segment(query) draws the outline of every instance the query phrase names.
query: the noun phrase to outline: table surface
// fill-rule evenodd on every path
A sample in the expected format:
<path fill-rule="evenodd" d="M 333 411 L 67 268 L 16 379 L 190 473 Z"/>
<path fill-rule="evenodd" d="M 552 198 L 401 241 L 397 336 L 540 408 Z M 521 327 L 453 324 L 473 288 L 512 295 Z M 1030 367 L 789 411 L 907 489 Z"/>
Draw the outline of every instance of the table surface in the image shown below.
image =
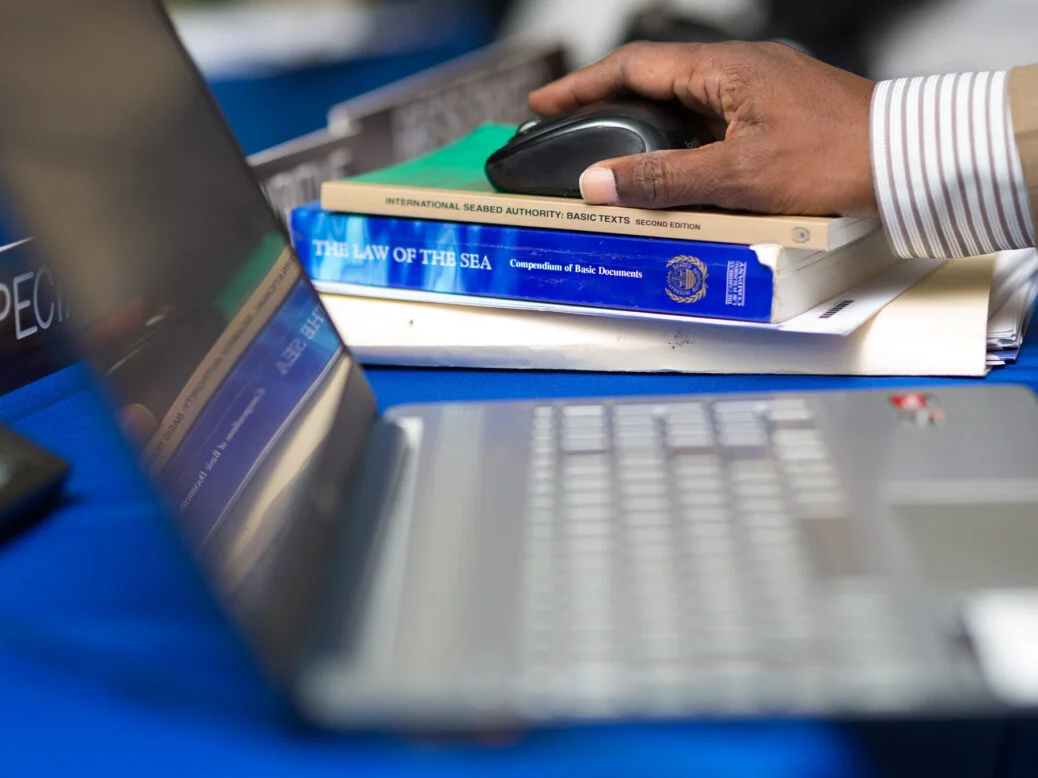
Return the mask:
<path fill-rule="evenodd" d="M 482 745 L 421 742 L 383 735 L 319 736 L 292 728 L 247 661 L 243 651 L 167 537 L 158 510 L 129 460 L 85 368 L 77 365 L 0 399 L 0 419 L 68 459 L 73 466 L 66 502 L 47 519 L 0 550 L 0 740 L 5 768 L 20 764 L 42 772 L 64 772 L 103 762 L 108 774 L 177 773 L 209 767 L 221 771 L 259 770 L 261 774 L 323 775 L 343 772 L 424 775 L 484 773 L 489 769 L 526 774 L 629 774 L 631 764 L 653 775 L 847 775 L 862 764 L 857 742 L 837 727 L 811 722 L 775 722 L 607 726 L 539 732 Z M 416 401 L 822 389 L 930 384 L 941 381 L 769 376 L 626 375 L 379 368 L 368 372 L 381 407 Z M 1038 351 L 1031 336 L 1017 365 L 991 373 L 985 382 L 1020 382 L 1038 388 Z"/>

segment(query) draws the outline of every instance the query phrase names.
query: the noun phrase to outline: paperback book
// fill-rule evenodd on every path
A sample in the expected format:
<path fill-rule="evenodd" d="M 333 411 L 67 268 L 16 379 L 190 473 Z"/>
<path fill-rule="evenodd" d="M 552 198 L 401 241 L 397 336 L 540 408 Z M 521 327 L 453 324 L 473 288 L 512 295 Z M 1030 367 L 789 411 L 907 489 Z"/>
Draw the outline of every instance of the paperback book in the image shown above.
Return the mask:
<path fill-rule="evenodd" d="M 322 292 L 348 293 L 351 286 L 442 295 L 445 302 L 466 302 L 450 296 L 496 300 L 513 307 L 555 304 L 648 313 L 728 319 L 750 322 L 778 322 L 794 317 L 883 270 L 895 261 L 880 232 L 831 252 L 785 249 L 773 244 L 747 245 L 386 217 L 328 212 L 315 203 L 295 209 L 290 220 L 293 244 L 307 271 Z"/>
<path fill-rule="evenodd" d="M 798 329 L 722 323 L 713 324 L 573 315 L 563 313 L 470 307 L 330 294 L 322 295 L 328 313 L 358 359 L 365 363 L 432 367 L 619 372 L 884 376 L 984 376 L 986 344 L 989 325 L 988 304 L 993 258 L 989 256 L 951 260 L 915 260 L 894 264 L 878 277 L 848 291 L 846 298 L 855 302 L 825 319 L 814 317 L 817 324 L 829 325 L 852 313 L 871 296 L 875 305 L 864 305 L 869 318 L 840 338 L 832 328 Z M 881 276 L 901 276 L 901 282 L 882 284 L 883 294 L 871 294 L 865 287 L 874 286 Z"/>
<path fill-rule="evenodd" d="M 832 250 L 853 242 L 878 228 L 878 219 L 789 216 L 768 216 L 703 209 L 646 210 L 588 204 L 579 199 L 502 193 L 494 190 L 483 171 L 486 159 L 515 133 L 511 125 L 488 124 L 480 127 L 455 142 L 419 158 L 348 178 L 324 182 L 321 188 L 321 205 L 328 211 L 481 224 L 537 228 L 750 245 L 770 243 L 789 248 Z"/>

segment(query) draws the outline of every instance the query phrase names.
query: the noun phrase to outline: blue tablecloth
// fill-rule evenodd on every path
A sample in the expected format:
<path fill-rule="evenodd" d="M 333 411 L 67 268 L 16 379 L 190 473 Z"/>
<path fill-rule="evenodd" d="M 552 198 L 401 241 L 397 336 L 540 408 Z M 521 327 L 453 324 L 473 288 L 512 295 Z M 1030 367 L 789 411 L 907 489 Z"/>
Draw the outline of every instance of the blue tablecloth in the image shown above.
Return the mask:
<path fill-rule="evenodd" d="M 299 775 L 416 774 L 616 775 L 815 776 L 867 774 L 857 741 L 835 726 L 804 722 L 592 727 L 535 733 L 482 745 L 417 742 L 385 736 L 320 736 L 293 729 L 250 666 L 242 650 L 166 534 L 157 509 L 111 426 L 86 369 L 77 365 L 0 399 L 0 419 L 73 463 L 67 501 L 45 521 L 0 550 L 0 761 L 4 775 L 63 773 L 103 767 L 105 775 L 145 775 L 207 772 Z M 411 401 L 791 389 L 905 385 L 904 380 L 759 376 L 620 375 L 383 369 L 368 373 L 382 407 Z M 1018 365 L 992 373 L 987 382 L 1018 381 L 1038 388 L 1038 352 L 1027 346 Z"/>

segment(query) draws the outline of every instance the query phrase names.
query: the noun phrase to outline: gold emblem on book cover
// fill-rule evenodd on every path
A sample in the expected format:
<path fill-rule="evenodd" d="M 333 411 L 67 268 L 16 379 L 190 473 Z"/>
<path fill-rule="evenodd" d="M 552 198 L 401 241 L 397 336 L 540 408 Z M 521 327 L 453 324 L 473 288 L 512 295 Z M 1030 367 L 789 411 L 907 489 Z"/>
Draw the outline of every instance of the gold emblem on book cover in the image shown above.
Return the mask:
<path fill-rule="evenodd" d="M 707 289 L 706 281 L 707 275 L 707 269 L 704 263 L 696 257 L 681 255 L 673 258 L 667 262 L 666 293 L 672 300 L 682 303 L 696 303 L 705 296 Z"/>

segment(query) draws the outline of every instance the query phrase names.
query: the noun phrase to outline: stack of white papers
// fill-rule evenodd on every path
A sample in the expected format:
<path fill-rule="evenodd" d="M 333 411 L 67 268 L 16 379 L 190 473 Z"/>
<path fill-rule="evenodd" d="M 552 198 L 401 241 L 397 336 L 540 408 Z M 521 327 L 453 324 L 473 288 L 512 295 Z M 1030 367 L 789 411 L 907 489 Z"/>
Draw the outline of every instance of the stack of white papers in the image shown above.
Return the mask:
<path fill-rule="evenodd" d="M 817 324 L 796 332 L 786 328 L 741 327 L 698 321 L 677 321 L 672 318 L 634 318 L 466 306 L 331 294 L 322 296 L 333 320 L 357 358 L 367 363 L 411 366 L 628 372 L 747 373 L 838 375 L 983 376 L 988 370 L 986 363 L 990 299 L 995 255 L 940 262 L 907 261 L 896 265 L 916 283 L 848 334 L 836 334 L 843 326 L 820 332 Z M 863 299 L 857 288 L 843 295 L 848 299 Z"/>
<path fill-rule="evenodd" d="M 1029 249 L 1020 251 L 1002 252 L 998 256 L 995 264 L 989 301 L 989 315 L 987 345 L 987 365 L 993 367 L 1015 362 L 1038 299 L 1038 250 Z"/>

